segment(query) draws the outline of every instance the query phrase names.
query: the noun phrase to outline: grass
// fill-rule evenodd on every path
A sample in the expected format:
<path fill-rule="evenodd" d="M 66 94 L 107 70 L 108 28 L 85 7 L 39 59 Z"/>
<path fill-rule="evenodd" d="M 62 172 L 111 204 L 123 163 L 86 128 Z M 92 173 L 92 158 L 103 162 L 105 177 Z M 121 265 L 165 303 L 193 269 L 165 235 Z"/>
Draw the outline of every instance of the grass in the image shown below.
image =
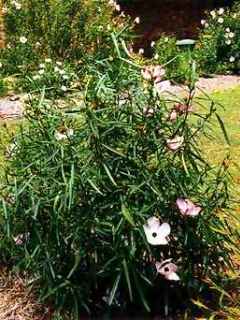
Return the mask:
<path fill-rule="evenodd" d="M 225 127 L 227 131 L 227 135 L 230 142 L 230 146 L 226 141 L 223 136 L 222 131 L 219 125 L 216 120 L 213 124 L 214 134 L 214 139 L 209 140 L 204 138 L 202 142 L 203 150 L 207 158 L 211 163 L 216 164 L 220 163 L 228 153 L 229 155 L 229 169 L 233 179 L 234 190 L 233 191 L 235 199 L 240 199 L 240 162 L 239 164 L 240 156 L 240 110 L 240 86 L 230 90 L 229 89 L 221 92 L 212 93 L 211 98 L 219 104 L 217 111 L 223 121 Z"/>

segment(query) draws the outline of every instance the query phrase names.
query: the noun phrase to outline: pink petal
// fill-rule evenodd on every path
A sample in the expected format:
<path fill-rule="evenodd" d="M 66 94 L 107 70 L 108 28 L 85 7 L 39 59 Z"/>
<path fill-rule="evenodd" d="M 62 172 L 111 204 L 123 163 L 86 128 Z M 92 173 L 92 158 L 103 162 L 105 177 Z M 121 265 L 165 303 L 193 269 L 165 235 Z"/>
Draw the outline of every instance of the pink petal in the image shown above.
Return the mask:
<path fill-rule="evenodd" d="M 186 199 L 179 198 L 176 200 L 176 204 L 178 208 L 182 214 L 186 214 L 187 210 L 188 210 L 188 206 L 186 201 L 184 200 Z"/>
<path fill-rule="evenodd" d="M 176 136 L 172 139 L 168 139 L 167 141 L 167 145 L 169 149 L 175 151 L 179 149 L 182 145 L 184 141 L 184 138 L 181 136 Z"/>
<path fill-rule="evenodd" d="M 177 114 L 176 110 L 172 110 L 169 116 L 169 120 L 171 121 L 175 121 L 177 118 Z"/>

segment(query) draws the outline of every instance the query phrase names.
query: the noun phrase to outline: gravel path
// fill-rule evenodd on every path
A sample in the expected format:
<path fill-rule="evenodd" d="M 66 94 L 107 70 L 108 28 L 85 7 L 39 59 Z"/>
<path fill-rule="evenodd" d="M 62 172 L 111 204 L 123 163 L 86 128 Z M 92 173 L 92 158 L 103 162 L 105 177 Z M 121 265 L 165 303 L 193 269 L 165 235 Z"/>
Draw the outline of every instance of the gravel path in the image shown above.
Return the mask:
<path fill-rule="evenodd" d="M 232 75 L 216 75 L 211 78 L 201 78 L 197 81 L 196 86 L 197 89 L 196 92 L 197 95 L 202 93 L 203 91 L 207 93 L 211 93 L 225 90 L 234 88 L 238 86 L 240 86 L 240 76 Z M 169 85 L 168 89 L 167 90 L 171 95 L 171 93 L 177 95 L 186 93 L 189 89 L 185 86 L 177 85 Z"/>
<path fill-rule="evenodd" d="M 204 91 L 208 93 L 230 89 L 235 87 L 240 86 L 240 76 L 232 75 L 217 75 L 212 78 L 200 78 L 196 85 L 197 87 L 197 95 Z M 23 117 L 23 107 L 26 96 L 17 96 L 14 95 L 0 98 L 0 120 L 4 120 L 6 119 L 10 120 Z M 169 81 L 164 81 L 163 90 L 171 94 L 177 95 L 181 95 L 187 92 L 187 87 L 183 86 L 175 85 L 171 85 Z"/>

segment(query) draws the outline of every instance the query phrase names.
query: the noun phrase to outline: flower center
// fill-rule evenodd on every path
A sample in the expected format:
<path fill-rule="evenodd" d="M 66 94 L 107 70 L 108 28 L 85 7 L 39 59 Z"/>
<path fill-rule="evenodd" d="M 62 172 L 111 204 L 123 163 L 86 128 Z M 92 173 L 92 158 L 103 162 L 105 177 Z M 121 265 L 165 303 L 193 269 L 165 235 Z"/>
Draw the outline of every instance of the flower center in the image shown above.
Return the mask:
<path fill-rule="evenodd" d="M 167 267 L 165 267 L 164 270 L 165 272 L 169 272 L 169 268 Z"/>
<path fill-rule="evenodd" d="M 152 235 L 152 237 L 156 238 L 157 237 L 157 233 L 155 232 L 153 232 Z"/>

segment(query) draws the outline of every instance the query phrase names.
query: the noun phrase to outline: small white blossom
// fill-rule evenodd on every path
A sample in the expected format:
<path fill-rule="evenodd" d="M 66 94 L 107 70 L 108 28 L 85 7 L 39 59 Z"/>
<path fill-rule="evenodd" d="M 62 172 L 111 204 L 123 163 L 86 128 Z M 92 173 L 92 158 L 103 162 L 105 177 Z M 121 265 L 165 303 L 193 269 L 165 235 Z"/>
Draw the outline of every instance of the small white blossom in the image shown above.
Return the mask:
<path fill-rule="evenodd" d="M 44 69 L 41 69 L 37 72 L 41 75 L 43 75 L 45 71 Z"/>
<path fill-rule="evenodd" d="M 218 19 L 218 23 L 222 24 L 224 21 L 225 20 L 221 17 L 219 18 Z"/>
<path fill-rule="evenodd" d="M 224 30 L 228 33 L 230 33 L 230 28 L 229 27 Z"/>
<path fill-rule="evenodd" d="M 229 39 L 224 42 L 228 45 L 232 44 L 231 43 L 231 40 Z"/>
<path fill-rule="evenodd" d="M 235 62 L 235 57 L 231 56 L 229 59 L 229 60 L 231 63 Z"/>
<path fill-rule="evenodd" d="M 154 56 L 155 61 L 156 60 L 159 59 L 159 54 L 156 53 Z"/>
<path fill-rule="evenodd" d="M 3 65 L 0 61 L 0 69 L 1 67 L 2 69 Z"/>
<path fill-rule="evenodd" d="M 44 69 L 45 68 L 45 64 L 40 64 L 39 67 L 40 69 Z"/>
<path fill-rule="evenodd" d="M 61 89 L 64 93 L 65 92 L 67 91 L 67 87 L 63 85 L 62 84 Z"/>
<path fill-rule="evenodd" d="M 34 79 L 35 81 L 40 79 L 40 76 L 38 75 L 34 75 L 33 77 L 33 81 Z"/>
<path fill-rule="evenodd" d="M 119 12 L 121 11 L 121 8 L 119 4 L 116 4 L 115 6 L 115 10 Z"/>
<path fill-rule="evenodd" d="M 56 65 L 61 66 L 62 66 L 62 62 L 58 61 L 57 60 Z"/>
<path fill-rule="evenodd" d="M 27 42 L 27 38 L 25 36 L 21 36 L 19 39 L 22 44 L 25 44 Z"/>
<path fill-rule="evenodd" d="M 20 10 L 22 7 L 22 6 L 19 2 L 15 1 L 12 2 L 12 3 L 14 6 L 16 10 Z"/>
<path fill-rule="evenodd" d="M 215 16 L 216 18 L 216 12 L 214 10 L 210 12 L 210 14 L 214 20 Z"/>
<path fill-rule="evenodd" d="M 52 61 L 52 59 L 50 58 L 46 58 L 45 61 L 47 63 L 51 63 Z"/>
<path fill-rule="evenodd" d="M 232 32 L 229 33 L 229 38 L 234 38 L 235 34 Z"/>
<path fill-rule="evenodd" d="M 138 52 L 141 56 L 142 55 L 144 54 L 144 49 L 142 48 L 140 48 Z"/>
<path fill-rule="evenodd" d="M 203 25 L 203 26 L 206 24 L 206 20 L 202 19 L 201 21 L 201 25 Z"/>
<path fill-rule="evenodd" d="M 140 24 L 140 17 L 136 17 L 134 20 L 134 21 L 136 24 Z"/>
<path fill-rule="evenodd" d="M 221 15 L 224 13 L 224 8 L 221 8 L 218 10 L 218 14 Z"/>
<path fill-rule="evenodd" d="M 152 49 L 155 45 L 156 44 L 155 41 L 152 41 L 151 44 Z"/>
<path fill-rule="evenodd" d="M 8 12 L 8 8 L 5 6 L 3 6 L 2 9 L 2 13 L 5 14 Z"/>
<path fill-rule="evenodd" d="M 70 137 L 74 135 L 74 133 L 73 129 L 68 129 L 63 132 L 57 131 L 55 133 L 55 139 L 59 141 L 64 140 L 65 140 Z"/>

